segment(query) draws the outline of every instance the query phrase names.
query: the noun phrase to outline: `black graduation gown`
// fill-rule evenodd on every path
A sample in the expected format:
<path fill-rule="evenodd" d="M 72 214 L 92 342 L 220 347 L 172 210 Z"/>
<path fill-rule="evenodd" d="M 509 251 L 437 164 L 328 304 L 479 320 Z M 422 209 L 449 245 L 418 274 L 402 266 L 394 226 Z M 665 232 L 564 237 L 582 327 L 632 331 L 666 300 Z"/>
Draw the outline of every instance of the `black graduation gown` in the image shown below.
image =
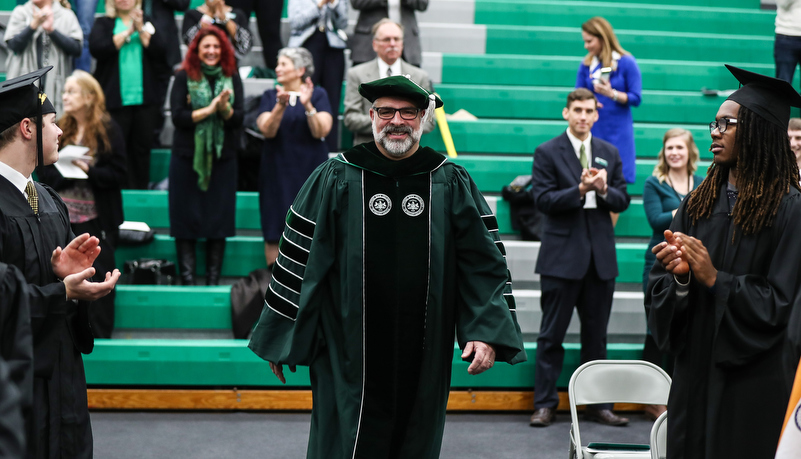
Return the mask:
<path fill-rule="evenodd" d="M 801 224 L 801 193 L 794 188 L 783 198 L 773 225 L 753 235 L 743 235 L 741 229 L 737 229 L 734 244 L 732 239 L 735 228 L 730 217 L 725 184 L 710 216 L 692 224 L 686 213 L 687 199 L 679 208 L 670 228 L 697 238 L 703 242 L 718 273 L 714 289 L 708 289 L 692 278 L 688 295 L 677 298 L 677 282 L 657 262 L 651 271 L 645 300 L 649 327 L 659 347 L 675 356 L 675 368 L 668 409 L 668 458 L 770 458 L 774 456 L 790 392 L 792 377 L 785 372 L 787 325 L 791 311 L 798 308 L 801 279 L 801 241 L 797 235 Z"/>
<path fill-rule="evenodd" d="M 7 363 L 0 357 L 0 457 L 7 459 L 19 459 L 23 458 L 25 440 L 24 433 L 20 402 L 20 393 L 17 386 L 10 380 L 9 369 Z"/>
<path fill-rule="evenodd" d="M 33 394 L 33 370 L 32 341 L 28 308 L 26 282 L 17 268 L 0 262 L 0 458 L 15 458 L 22 457 L 24 450 L 26 429 L 30 429 L 31 413 Z"/>
<path fill-rule="evenodd" d="M 21 270 L 27 283 L 34 351 L 33 433 L 28 435 L 28 457 L 43 458 L 55 457 L 92 458 L 92 437 L 87 402 L 85 377 L 81 354 L 92 352 L 93 340 L 87 313 L 88 303 L 67 301 L 65 287 L 55 276 L 50 265 L 51 252 L 58 246 L 65 247 L 74 237 L 70 228 L 67 209 L 63 202 L 50 187 L 36 182 L 39 199 L 39 214 L 35 215 L 21 192 L 7 179 L 0 177 L 0 261 L 14 265 Z"/>

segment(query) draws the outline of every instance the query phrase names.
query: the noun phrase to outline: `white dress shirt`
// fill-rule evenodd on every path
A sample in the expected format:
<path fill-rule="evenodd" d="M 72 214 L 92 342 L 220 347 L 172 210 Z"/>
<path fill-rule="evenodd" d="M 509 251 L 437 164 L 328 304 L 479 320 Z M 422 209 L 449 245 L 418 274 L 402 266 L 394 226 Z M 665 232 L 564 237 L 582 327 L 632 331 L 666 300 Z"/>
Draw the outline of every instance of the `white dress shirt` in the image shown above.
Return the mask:
<path fill-rule="evenodd" d="M 380 58 L 378 58 L 379 74 L 379 78 L 383 78 L 388 76 L 387 69 L 391 68 L 393 76 L 397 75 L 401 75 L 401 58 L 397 59 L 394 64 L 390 65 L 385 62 Z"/>
<path fill-rule="evenodd" d="M 22 193 L 26 200 L 28 197 L 25 191 L 28 182 L 33 180 L 29 177 L 26 177 L 16 170 L 4 163 L 0 161 L 0 176 L 2 176 L 8 180 Z"/>

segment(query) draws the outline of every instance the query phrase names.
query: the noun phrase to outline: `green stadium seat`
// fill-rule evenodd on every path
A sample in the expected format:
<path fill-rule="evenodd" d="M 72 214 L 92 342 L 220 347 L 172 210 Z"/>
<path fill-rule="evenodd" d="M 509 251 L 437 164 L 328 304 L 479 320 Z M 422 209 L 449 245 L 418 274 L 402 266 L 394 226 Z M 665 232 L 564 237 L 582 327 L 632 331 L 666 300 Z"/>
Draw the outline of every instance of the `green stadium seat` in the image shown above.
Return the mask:
<path fill-rule="evenodd" d="M 449 120 L 448 125 L 453 138 L 456 150 L 461 158 L 464 153 L 531 156 L 539 145 L 563 133 L 567 127 L 565 120 L 535 120 L 481 119 L 476 121 Z M 634 130 L 637 158 L 655 158 L 662 146 L 662 138 L 667 130 L 676 127 L 685 128 L 691 132 L 699 146 L 701 157 L 709 160 L 713 155 L 708 151 L 709 133 L 707 125 L 696 124 L 634 123 Z M 421 143 L 441 152 L 446 150 L 438 128 L 428 134 L 424 135 Z M 715 111 L 711 112 L 710 117 L 714 118 Z"/>
<path fill-rule="evenodd" d="M 236 236 L 227 239 L 226 254 L 222 275 L 226 277 L 240 277 L 247 276 L 251 271 L 266 267 L 263 252 L 263 241 L 262 237 L 246 236 Z M 144 257 L 175 260 L 175 245 L 173 237 L 157 234 L 151 243 L 140 246 L 122 246 L 117 249 L 116 254 L 117 267 L 121 269 L 125 260 L 135 259 Z M 630 282 L 637 283 L 641 282 L 643 258 L 647 246 L 646 242 L 640 243 L 618 242 L 616 248 L 620 273 L 618 277 L 618 282 Z M 198 247 L 198 274 L 202 276 L 205 271 L 205 246 L 201 240 Z M 497 215 L 499 222 L 509 222 L 508 206 L 499 205 Z M 636 218 L 645 219 L 632 213 L 636 226 L 640 228 L 646 228 L 642 223 L 636 223 Z"/>
<path fill-rule="evenodd" d="M 105 340 L 97 339 L 92 353 L 83 357 L 88 386 L 177 386 L 196 387 L 223 386 L 284 387 L 269 370 L 269 365 L 250 350 L 245 340 Z M 524 343 L 529 361 L 512 366 L 504 364 L 494 366 L 492 371 L 475 376 L 469 376 L 466 371 L 469 364 L 460 358 L 461 351 L 454 345 L 451 388 L 523 388 L 530 389 L 533 385 L 536 343 Z M 571 374 L 580 364 L 580 344 L 566 342 L 564 368 L 557 384 L 561 387 L 566 386 Z M 640 359 L 642 344 L 609 344 L 607 348 L 609 359 Z M 307 367 L 298 367 L 297 373 L 285 372 L 288 387 L 306 387 L 310 385 Z"/>
<path fill-rule="evenodd" d="M 463 109 L 480 118 L 523 119 L 555 119 L 561 115 L 568 94 L 574 87 L 554 87 L 463 85 L 442 84 L 437 86 L 437 92 L 448 104 L 449 111 Z M 713 119 L 724 98 L 719 96 L 705 96 L 700 92 L 643 90 L 642 95 L 642 105 L 631 110 L 635 122 L 698 124 L 707 123 Z M 603 117 L 603 107 L 599 111 Z"/>
<path fill-rule="evenodd" d="M 755 63 L 768 64 L 773 62 L 773 36 L 756 36 L 679 32 L 666 32 L 643 30 L 616 30 L 616 34 L 623 47 L 638 59 L 657 59 L 699 61 L 708 61 L 711 55 L 721 62 Z M 571 28 L 567 27 L 486 26 L 487 37 L 485 53 L 490 54 L 527 54 L 569 56 L 584 56 L 584 52 L 580 33 L 580 23 Z M 728 46 L 720 47 L 715 44 L 725 42 Z"/>
<path fill-rule="evenodd" d="M 442 83 L 451 84 L 468 84 L 526 86 L 549 86 L 564 87 L 574 84 L 582 56 L 559 56 L 492 54 L 483 55 L 471 54 L 442 54 Z M 734 89 L 739 85 L 722 63 L 709 61 L 675 61 L 652 59 L 636 59 L 642 75 L 643 90 L 675 91 L 698 91 L 704 87 L 711 89 Z M 770 76 L 774 75 L 774 63 L 768 64 L 740 64 L 750 70 Z M 794 87 L 799 87 L 797 74 Z M 446 100 L 446 110 L 450 111 L 449 104 Z"/>
<path fill-rule="evenodd" d="M 115 303 L 115 329 L 231 329 L 230 286 L 196 286 L 189 288 L 181 286 L 124 285 L 117 285 Z"/>
<path fill-rule="evenodd" d="M 643 29 L 670 32 L 697 32 L 728 34 L 734 32 L 752 35 L 773 35 L 774 29 L 775 13 L 771 11 L 747 10 L 729 7 L 729 3 L 710 6 L 651 4 L 640 2 L 636 4 L 590 2 L 586 1 L 520 0 L 476 0 L 475 5 L 475 23 L 480 24 L 529 26 L 576 27 L 591 17 L 601 16 L 608 20 L 616 30 L 627 29 Z"/>

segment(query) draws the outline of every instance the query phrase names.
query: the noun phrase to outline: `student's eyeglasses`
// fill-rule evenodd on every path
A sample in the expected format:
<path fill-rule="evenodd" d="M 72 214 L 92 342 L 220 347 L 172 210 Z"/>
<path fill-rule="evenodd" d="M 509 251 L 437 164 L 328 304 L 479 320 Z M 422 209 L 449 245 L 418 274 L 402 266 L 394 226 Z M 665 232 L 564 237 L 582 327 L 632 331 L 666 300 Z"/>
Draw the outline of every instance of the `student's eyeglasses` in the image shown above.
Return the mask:
<path fill-rule="evenodd" d="M 421 109 L 415 108 L 403 108 L 397 109 L 389 107 L 377 107 L 373 109 L 380 119 L 389 120 L 394 119 L 396 111 L 400 113 L 400 117 L 405 120 L 414 120 L 418 115 Z"/>
<path fill-rule="evenodd" d="M 737 119 L 729 118 L 723 118 L 709 123 L 709 129 L 711 134 L 717 128 L 721 134 L 725 133 L 729 124 L 737 124 Z"/>

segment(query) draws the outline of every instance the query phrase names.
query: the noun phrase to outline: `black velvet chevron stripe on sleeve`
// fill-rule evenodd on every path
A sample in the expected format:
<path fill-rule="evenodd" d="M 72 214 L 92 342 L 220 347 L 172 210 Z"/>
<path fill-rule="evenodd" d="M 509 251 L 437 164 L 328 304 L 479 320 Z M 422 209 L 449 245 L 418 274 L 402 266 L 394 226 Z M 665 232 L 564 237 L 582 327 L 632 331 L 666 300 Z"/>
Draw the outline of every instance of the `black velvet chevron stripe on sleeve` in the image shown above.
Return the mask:
<path fill-rule="evenodd" d="M 489 214 L 491 215 L 484 215 L 481 217 L 488 231 L 493 232 L 498 232 L 499 227 L 495 215 Z"/>
<path fill-rule="evenodd" d="M 298 309 L 298 304 L 293 303 L 283 296 L 275 291 L 274 288 L 276 286 L 275 282 L 272 282 L 265 295 L 265 302 L 268 307 L 277 313 L 293 321 L 296 320 Z M 280 293 L 286 293 L 284 290 Z"/>

